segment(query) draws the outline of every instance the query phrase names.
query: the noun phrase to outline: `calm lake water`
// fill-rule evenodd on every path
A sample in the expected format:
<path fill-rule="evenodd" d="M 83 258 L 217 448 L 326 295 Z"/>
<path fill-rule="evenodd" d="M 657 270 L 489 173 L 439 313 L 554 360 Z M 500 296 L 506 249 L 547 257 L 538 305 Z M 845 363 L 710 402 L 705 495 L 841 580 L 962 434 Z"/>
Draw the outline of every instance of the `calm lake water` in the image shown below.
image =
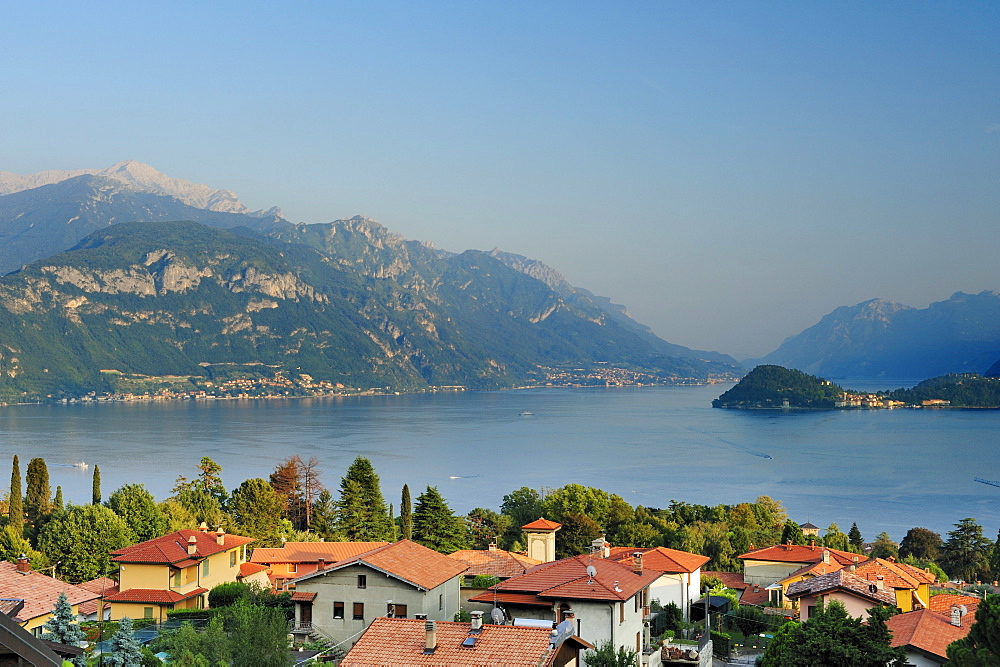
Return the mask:
<path fill-rule="evenodd" d="M 476 506 L 498 508 L 503 495 L 519 487 L 557 487 L 574 481 L 620 494 L 633 505 L 664 506 L 672 499 L 696 503 L 736 503 L 767 494 L 783 502 L 793 519 L 825 527 L 835 521 L 845 532 L 855 520 L 868 540 L 884 529 L 898 541 L 911 526 L 924 526 L 943 533 L 964 517 L 976 517 L 992 540 L 1000 526 L 1000 488 L 974 482 L 972 478 L 1000 479 L 1000 455 L 995 444 L 1000 430 L 1000 410 L 904 410 L 755 413 L 711 409 L 710 402 L 730 386 L 604 389 L 552 389 L 337 399 L 90 404 L 0 407 L 0 469 L 6 477 L 12 454 L 19 454 L 23 476 L 30 457 L 45 457 L 53 486 L 61 485 L 68 500 L 89 502 L 91 473 L 71 466 L 78 461 L 100 465 L 104 497 L 123 483 L 143 482 L 159 500 L 167 496 L 177 475 L 194 476 L 196 463 L 205 455 L 222 464 L 224 481 L 231 490 L 248 477 L 267 477 L 277 463 L 292 454 L 320 457 L 325 485 L 336 490 L 344 470 L 358 454 L 371 458 L 381 478 L 384 495 L 398 508 L 401 485 L 408 483 L 415 498 L 426 485 L 437 485 L 454 509 L 463 513 Z"/>

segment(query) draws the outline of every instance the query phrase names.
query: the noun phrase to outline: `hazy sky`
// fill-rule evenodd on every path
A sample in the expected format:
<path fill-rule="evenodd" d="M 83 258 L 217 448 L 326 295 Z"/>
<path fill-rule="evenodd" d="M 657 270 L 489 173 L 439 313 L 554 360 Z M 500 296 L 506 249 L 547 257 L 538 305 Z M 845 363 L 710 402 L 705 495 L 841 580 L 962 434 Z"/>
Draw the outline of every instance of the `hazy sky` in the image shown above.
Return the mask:
<path fill-rule="evenodd" d="M 838 306 L 881 297 L 921 307 L 960 291 L 1000 290 L 997 262 L 1000 237 L 1000 2 L 749 3 L 671 2 L 245 2 L 5 3 L 0 57 L 0 170 L 26 174 L 48 169 L 96 168 L 133 158 L 176 177 L 234 190 L 251 209 L 279 205 L 292 221 L 321 222 L 362 213 L 374 217 L 394 232 L 450 250 L 499 248 L 546 261 L 574 283 L 627 305 L 632 314 L 670 342 L 747 357 L 767 353 Z"/>

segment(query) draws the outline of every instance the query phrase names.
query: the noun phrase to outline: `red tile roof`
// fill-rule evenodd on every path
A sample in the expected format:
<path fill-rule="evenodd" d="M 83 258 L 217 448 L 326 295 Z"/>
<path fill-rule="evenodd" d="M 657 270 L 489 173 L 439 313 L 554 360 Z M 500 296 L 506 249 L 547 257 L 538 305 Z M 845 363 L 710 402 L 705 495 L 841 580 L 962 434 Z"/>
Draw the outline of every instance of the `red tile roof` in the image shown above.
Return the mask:
<path fill-rule="evenodd" d="M 66 583 L 40 573 L 32 571 L 25 573 L 17 572 L 15 564 L 0 560 L 0 598 L 24 600 L 24 605 L 17 618 L 23 622 L 52 612 L 61 592 L 65 592 L 70 605 L 78 605 L 83 602 L 98 598 L 99 594 L 83 588 Z"/>
<path fill-rule="evenodd" d="M 528 569 L 543 562 L 520 554 L 499 549 L 491 550 L 460 550 L 452 553 L 448 556 L 469 565 L 465 576 L 485 575 L 506 578 L 522 574 Z"/>
<path fill-rule="evenodd" d="M 95 579 L 78 584 L 79 587 L 84 588 L 101 596 L 109 596 L 119 592 L 118 582 L 106 577 L 100 577 Z M 100 598 L 81 603 L 78 609 L 79 613 L 86 616 L 97 614 L 100 607 Z"/>
<path fill-rule="evenodd" d="M 719 579 L 728 588 L 740 591 L 739 602 L 744 605 L 763 606 L 769 602 L 769 594 L 765 587 L 746 583 L 743 574 L 739 573 L 712 571 L 703 571 L 701 573 L 701 581 L 704 583 L 706 577 L 714 577 Z"/>
<path fill-rule="evenodd" d="M 185 594 L 163 589 L 147 589 L 133 588 L 105 598 L 106 601 L 115 602 L 142 602 L 158 604 L 174 604 L 207 592 L 208 589 L 199 587 Z"/>
<path fill-rule="evenodd" d="M 884 577 L 885 585 L 897 589 L 915 589 L 921 584 L 931 584 L 936 582 L 936 577 L 929 572 L 906 564 L 879 558 L 872 558 L 856 566 L 854 573 L 867 579 L 876 580 L 878 576 Z"/>
<path fill-rule="evenodd" d="M 653 569 L 665 573 L 692 573 L 710 560 L 710 557 L 679 550 L 662 547 L 648 548 L 612 547 L 610 559 L 623 562 L 631 566 L 634 561 L 634 554 L 640 551 L 643 555 L 643 567 Z"/>
<path fill-rule="evenodd" d="M 965 605 L 971 615 L 973 614 L 982 600 L 978 597 L 963 595 L 937 594 L 930 597 L 929 606 L 930 609 L 941 612 L 950 612 L 952 606 L 959 605 Z"/>
<path fill-rule="evenodd" d="M 562 524 L 542 518 L 539 519 L 522 526 L 522 530 L 529 531 L 545 531 L 550 530 L 554 531 L 559 530 L 562 526 Z"/>
<path fill-rule="evenodd" d="M 778 581 L 783 582 L 796 577 L 801 577 L 805 575 L 819 576 L 843 569 L 845 566 L 831 559 L 830 563 L 819 562 L 806 565 L 794 571 Z"/>
<path fill-rule="evenodd" d="M 429 590 L 465 572 L 469 566 L 461 562 L 409 540 L 401 540 L 337 562 L 331 566 L 289 581 L 296 584 L 327 572 L 358 564 L 364 565 L 425 590 Z"/>
<path fill-rule="evenodd" d="M 254 563 L 268 564 L 283 563 L 317 563 L 321 557 L 329 564 L 367 552 L 379 547 L 386 546 L 390 542 L 286 542 L 282 548 L 255 548 L 249 560 Z"/>
<path fill-rule="evenodd" d="M 774 546 L 758 548 L 737 557 L 741 559 L 805 564 L 814 563 L 822 560 L 824 550 L 829 551 L 831 560 L 846 565 L 859 562 L 864 559 L 858 554 L 817 546 L 787 545 Z"/>
<path fill-rule="evenodd" d="M 376 618 L 351 649 L 341 663 L 341 667 L 395 667 L 399 665 L 445 667 L 492 667 L 499 665 L 510 667 L 544 667 L 552 665 L 558 652 L 550 648 L 550 631 L 545 629 L 483 624 L 480 634 L 470 635 L 470 623 L 436 621 L 437 647 L 432 654 L 424 653 L 426 637 L 425 620 L 386 618 Z M 576 649 L 591 648 L 591 644 L 572 636 L 566 643 Z M 470 637 L 476 637 L 472 647 L 463 646 L 463 642 Z"/>
<path fill-rule="evenodd" d="M 503 581 L 485 592 L 470 599 L 476 601 L 491 601 L 493 589 L 502 592 L 532 593 L 542 598 L 559 598 L 589 600 L 626 601 L 662 575 L 659 570 L 645 569 L 641 574 L 634 572 L 632 568 L 622 563 L 585 554 L 538 565 L 528 570 L 525 574 Z M 587 573 L 587 569 L 592 564 L 597 572 L 592 579 Z"/>
<path fill-rule="evenodd" d="M 223 544 L 218 544 L 217 539 L 218 533 L 207 531 L 185 529 L 127 547 L 112 551 L 112 561 L 120 563 L 143 563 L 184 565 L 193 563 L 210 555 L 228 550 L 255 541 L 251 538 L 222 533 Z M 189 540 L 194 536 L 196 549 L 194 556 L 188 554 L 187 548 Z"/>
<path fill-rule="evenodd" d="M 295 602 L 313 602 L 317 596 L 317 592 L 312 592 L 296 591 L 291 593 L 291 600 Z"/>
<path fill-rule="evenodd" d="M 844 569 L 816 577 L 807 578 L 789 585 L 785 596 L 792 599 L 809 595 L 816 595 L 836 590 L 842 591 L 852 595 L 876 602 L 881 602 L 892 605 L 896 603 L 895 595 L 890 588 L 872 591 L 873 583 Z"/>
<path fill-rule="evenodd" d="M 551 608 L 552 604 L 551 600 L 540 597 L 536 594 L 532 593 L 512 592 L 498 591 L 494 589 L 490 589 L 480 594 L 472 597 L 469 600 L 478 602 L 501 603 Z"/>
<path fill-rule="evenodd" d="M 269 569 L 267 565 L 249 562 L 240 564 L 239 578 L 243 578 L 248 577 L 259 572 L 266 571 Z"/>
<path fill-rule="evenodd" d="M 973 622 L 971 616 L 967 616 L 962 619 L 962 626 L 958 627 L 951 624 L 949 615 L 928 608 L 916 611 L 894 615 L 887 620 L 887 625 L 892 633 L 891 645 L 894 647 L 901 646 L 914 648 L 941 658 L 946 658 L 946 649 L 949 644 L 967 635 Z M 954 597 L 945 595 L 935 597 Z"/>

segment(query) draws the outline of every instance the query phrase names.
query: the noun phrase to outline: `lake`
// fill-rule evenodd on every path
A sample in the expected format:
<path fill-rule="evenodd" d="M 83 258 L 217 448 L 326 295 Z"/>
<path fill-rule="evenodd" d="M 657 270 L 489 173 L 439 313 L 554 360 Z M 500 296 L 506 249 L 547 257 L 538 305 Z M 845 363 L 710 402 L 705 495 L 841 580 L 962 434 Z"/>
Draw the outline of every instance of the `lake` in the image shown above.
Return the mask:
<path fill-rule="evenodd" d="M 6 476 L 12 454 L 19 454 L 23 477 L 29 459 L 41 456 L 48 462 L 52 487 L 62 485 L 66 498 L 79 503 L 90 500 L 91 472 L 72 467 L 77 460 L 100 466 L 104 497 L 123 483 L 143 482 L 159 500 L 166 497 L 178 474 L 193 478 L 199 458 L 207 455 L 223 466 L 222 478 L 231 490 L 250 477 L 267 477 L 278 462 L 293 454 L 320 457 L 324 484 L 336 491 L 345 469 L 358 454 L 370 458 L 380 475 L 385 499 L 398 508 L 400 487 L 408 482 L 414 499 L 427 484 L 437 486 L 454 509 L 463 513 L 476 506 L 498 509 L 503 495 L 522 486 L 554 488 L 573 482 L 617 492 L 633 505 L 664 506 L 672 499 L 708 504 L 741 502 L 766 494 L 783 502 L 793 519 L 824 527 L 835 521 L 845 533 L 855 520 L 867 540 L 883 529 L 898 541 L 911 526 L 924 526 L 945 534 L 960 518 L 975 517 L 992 541 L 1000 524 L 1000 488 L 974 482 L 972 478 L 1000 479 L 1000 454 L 995 446 L 1000 427 L 999 410 L 898 410 L 753 413 L 712 409 L 710 401 L 732 385 L 598 389 L 552 389 L 316 399 L 105 403 L 0 407 L 0 468 Z"/>

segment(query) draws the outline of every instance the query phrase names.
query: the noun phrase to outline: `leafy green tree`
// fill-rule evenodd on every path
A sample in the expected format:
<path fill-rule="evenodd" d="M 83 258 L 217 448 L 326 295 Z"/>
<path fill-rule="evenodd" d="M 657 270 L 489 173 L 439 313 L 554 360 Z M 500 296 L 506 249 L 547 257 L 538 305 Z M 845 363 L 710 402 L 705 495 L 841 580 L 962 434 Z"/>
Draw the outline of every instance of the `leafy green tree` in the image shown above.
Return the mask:
<path fill-rule="evenodd" d="M 34 458 L 28 463 L 26 478 L 26 492 L 24 505 L 31 537 L 37 536 L 39 530 L 52 511 L 51 488 L 49 482 L 49 476 L 46 464 L 43 458 Z"/>
<path fill-rule="evenodd" d="M 8 499 L 8 508 L 9 526 L 21 536 L 24 532 L 24 511 L 21 476 L 18 457 L 15 453 L 13 457 L 10 489 Z"/>
<path fill-rule="evenodd" d="M 185 476 L 179 476 L 176 480 L 172 492 L 179 498 L 185 491 L 203 491 L 216 500 L 220 509 L 229 498 L 221 477 L 222 466 L 215 462 L 210 457 L 204 456 L 196 468 L 198 472 L 196 479 L 189 481 Z"/>
<path fill-rule="evenodd" d="M 178 531 L 184 529 L 193 529 L 198 528 L 200 522 L 194 512 L 189 509 L 176 498 L 169 498 L 162 502 L 158 503 L 157 507 L 166 520 L 166 527 L 164 534 Z"/>
<path fill-rule="evenodd" d="M 638 663 L 638 652 L 620 645 L 617 650 L 611 640 L 606 640 L 592 650 L 584 652 L 584 662 L 589 667 L 635 667 Z"/>
<path fill-rule="evenodd" d="M 905 652 L 902 647 L 891 648 L 891 634 L 885 622 L 893 612 L 889 609 L 876 607 L 870 610 L 867 623 L 850 616 L 840 602 L 834 601 L 829 604 L 815 609 L 805 623 L 790 622 L 780 628 L 762 656 L 759 664 L 763 667 L 811 667 L 818 665 L 853 667 L 900 667 L 906 663 Z"/>
<path fill-rule="evenodd" d="M 79 625 L 75 623 L 75 615 L 65 593 L 60 591 L 52 616 L 43 626 L 44 632 L 41 638 L 45 640 L 75 646 L 85 639 L 85 634 Z M 81 655 L 73 658 L 70 662 L 78 667 L 86 667 L 86 657 Z"/>
<path fill-rule="evenodd" d="M 871 551 L 869 555 L 873 558 L 897 558 L 899 555 L 899 549 L 896 543 L 892 541 L 888 533 L 883 531 L 877 535 Z"/>
<path fill-rule="evenodd" d="M 395 531 L 380 489 L 379 479 L 369 459 L 358 456 L 348 469 L 340 484 L 340 498 L 337 502 L 337 530 L 349 541 L 390 541 L 394 539 Z"/>
<path fill-rule="evenodd" d="M 186 525 L 185 528 L 194 528 L 203 522 L 213 528 L 225 523 L 226 516 L 216 495 L 198 486 L 194 486 L 179 490 L 174 498 L 194 519 L 193 525 Z"/>
<path fill-rule="evenodd" d="M 202 632 L 196 631 L 190 622 L 182 623 L 178 630 L 164 639 L 162 646 L 172 656 L 177 656 L 171 665 L 200 665 L 209 666 L 222 664 L 229 665 L 231 658 L 231 642 L 225 630 L 222 615 L 214 614 Z"/>
<path fill-rule="evenodd" d="M 577 513 L 572 513 L 562 517 L 562 527 L 558 534 L 555 556 L 559 559 L 589 553 L 594 539 L 600 538 L 603 534 L 601 527 L 591 517 Z"/>
<path fill-rule="evenodd" d="M 966 636 L 950 644 L 947 649 L 948 664 L 958 667 L 990 667 L 1000 664 L 1000 595 L 987 594 L 977 607 L 975 619 Z"/>
<path fill-rule="evenodd" d="M 118 630 L 110 641 L 110 652 L 106 656 L 102 654 L 102 661 L 106 664 L 119 667 L 139 667 L 142 663 L 142 657 L 141 644 L 135 639 L 132 620 L 126 616 L 120 620 Z"/>
<path fill-rule="evenodd" d="M 965 518 L 954 524 L 956 528 L 948 533 L 948 539 L 941 549 L 939 564 L 951 577 L 967 581 L 976 581 L 989 573 L 988 555 L 991 544 L 983 535 L 981 526 L 972 518 Z"/>
<path fill-rule="evenodd" d="M 499 544 L 501 538 L 511 526 L 511 519 L 508 515 L 499 514 L 491 510 L 482 508 L 474 508 L 466 516 L 472 541 L 472 549 L 487 549 L 491 543 Z"/>
<path fill-rule="evenodd" d="M 455 516 L 436 487 L 428 486 L 423 494 L 418 496 L 413 516 L 413 539 L 418 543 L 442 553 L 450 553 L 460 549 L 468 548 L 469 544 L 468 530 L 462 518 Z"/>
<path fill-rule="evenodd" d="M 401 494 L 400 517 L 400 539 L 412 539 L 412 509 L 410 491 L 408 485 L 404 484 Z"/>
<path fill-rule="evenodd" d="M 994 578 L 1000 576 L 1000 531 L 998 531 L 997 539 L 990 550 L 989 563 L 990 572 Z"/>
<path fill-rule="evenodd" d="M 751 605 L 742 605 L 733 607 L 732 615 L 733 621 L 736 626 L 744 636 L 756 635 L 765 631 L 768 627 L 765 614 L 761 608 Z"/>
<path fill-rule="evenodd" d="M 510 549 L 514 542 L 521 540 L 522 534 L 521 526 L 543 517 L 545 512 L 541 495 L 537 490 L 526 487 L 522 487 L 503 497 L 500 509 L 501 513 L 511 517 L 512 524 L 504 538 L 504 549 Z"/>
<path fill-rule="evenodd" d="M 799 524 L 789 518 L 784 524 L 780 540 L 782 544 L 787 544 L 802 545 L 806 544 L 806 539 Z"/>
<path fill-rule="evenodd" d="M 862 534 L 858 528 L 856 521 L 852 526 L 848 534 L 849 539 L 849 543 L 852 548 L 851 550 L 860 553 L 864 540 Z"/>
<path fill-rule="evenodd" d="M 23 553 L 28 559 L 32 569 L 39 570 L 49 565 L 49 560 L 44 554 L 33 549 L 29 541 L 13 526 L 9 524 L 0 528 L 0 558 L 10 562 L 16 562 Z"/>
<path fill-rule="evenodd" d="M 260 667 L 284 667 L 292 664 L 288 649 L 287 635 L 289 630 L 288 619 L 279 609 L 239 603 L 227 609 L 225 620 L 226 629 L 229 634 L 233 665 L 254 665 Z"/>
<path fill-rule="evenodd" d="M 843 551 L 848 551 L 850 544 L 848 535 L 841 532 L 836 523 L 831 523 L 827 529 L 824 538 L 824 545 L 832 549 Z"/>
<path fill-rule="evenodd" d="M 134 533 L 122 519 L 110 509 L 101 505 L 70 506 L 54 515 L 43 527 L 38 538 L 39 549 L 51 560 L 58 563 L 60 573 L 70 581 L 84 581 L 95 578 L 110 569 L 110 552 L 135 543 Z"/>
<path fill-rule="evenodd" d="M 132 531 L 138 541 L 146 541 L 166 534 L 168 522 L 152 495 L 143 484 L 127 484 L 114 491 L 108 499 L 107 506 L 116 514 L 123 519 Z"/>
<path fill-rule="evenodd" d="M 936 561 L 940 554 L 940 549 L 943 544 L 940 534 L 923 527 L 915 527 L 908 530 L 899 547 L 899 555 L 904 558 L 911 555 L 918 559 Z"/>
<path fill-rule="evenodd" d="M 213 609 L 232 606 L 240 601 L 249 601 L 252 597 L 253 593 L 249 586 L 241 582 L 226 582 L 217 585 L 210 590 L 209 595 L 209 607 Z"/>
<path fill-rule="evenodd" d="M 236 530 L 241 534 L 257 539 L 256 546 L 269 547 L 281 546 L 282 500 L 267 481 L 260 478 L 245 480 L 232 494 L 229 504 L 230 513 L 236 524 Z"/>
<path fill-rule="evenodd" d="M 95 465 L 94 468 L 92 482 L 92 504 L 100 504 L 102 500 L 101 485 L 101 478 L 99 466 Z"/>

